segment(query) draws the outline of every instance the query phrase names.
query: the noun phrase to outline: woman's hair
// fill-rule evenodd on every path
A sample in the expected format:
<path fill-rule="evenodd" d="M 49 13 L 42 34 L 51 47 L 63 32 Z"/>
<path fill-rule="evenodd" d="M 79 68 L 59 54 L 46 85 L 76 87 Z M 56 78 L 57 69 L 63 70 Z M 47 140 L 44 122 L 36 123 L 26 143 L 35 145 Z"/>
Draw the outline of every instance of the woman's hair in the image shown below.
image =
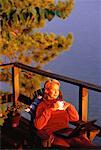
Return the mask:
<path fill-rule="evenodd" d="M 58 80 L 54 79 L 50 80 L 47 80 L 44 85 L 45 90 L 46 89 L 50 88 L 52 84 L 58 84 L 56 85 L 60 86 L 60 82 Z"/>

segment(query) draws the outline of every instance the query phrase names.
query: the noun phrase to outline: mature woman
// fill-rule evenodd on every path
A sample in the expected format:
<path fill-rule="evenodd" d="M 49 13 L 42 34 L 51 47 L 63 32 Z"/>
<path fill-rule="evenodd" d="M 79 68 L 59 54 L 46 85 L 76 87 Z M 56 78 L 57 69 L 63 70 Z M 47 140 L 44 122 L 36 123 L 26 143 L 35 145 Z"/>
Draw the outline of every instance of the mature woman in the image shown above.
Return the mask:
<path fill-rule="evenodd" d="M 69 132 L 72 130 L 68 130 L 69 128 L 69 124 L 70 120 L 72 122 L 77 121 L 79 120 L 79 116 L 77 111 L 73 105 L 72 104 L 65 101 L 64 101 L 60 95 L 60 82 L 56 80 L 49 80 L 45 83 L 44 88 L 44 95 L 43 100 L 38 106 L 36 112 L 36 116 L 34 122 L 35 127 L 38 129 L 38 135 L 41 139 L 43 144 L 43 147 L 48 147 L 52 145 L 50 144 L 57 145 L 68 147 L 74 146 L 75 148 L 76 144 L 78 148 L 79 146 L 83 147 L 87 147 L 91 146 L 91 144 L 88 139 L 87 139 L 82 136 L 82 141 L 80 136 L 69 139 L 64 139 L 55 135 L 54 132 L 61 129 L 66 128 L 65 132 Z"/>

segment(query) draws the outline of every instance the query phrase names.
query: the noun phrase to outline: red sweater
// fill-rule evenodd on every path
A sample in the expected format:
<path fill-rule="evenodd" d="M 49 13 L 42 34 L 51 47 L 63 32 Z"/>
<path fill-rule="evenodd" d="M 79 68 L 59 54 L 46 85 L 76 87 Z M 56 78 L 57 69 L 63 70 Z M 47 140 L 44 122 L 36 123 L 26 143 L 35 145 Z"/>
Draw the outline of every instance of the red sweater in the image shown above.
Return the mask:
<path fill-rule="evenodd" d="M 69 120 L 70 121 L 77 121 L 79 120 L 79 116 L 78 113 L 73 105 L 64 101 L 64 108 L 67 104 L 68 106 L 66 110 L 60 110 L 52 111 L 53 106 L 54 108 L 54 103 L 59 100 L 52 101 L 44 100 L 42 100 L 44 101 L 40 103 L 37 108 L 36 115 L 36 119 L 35 117 L 34 123 L 35 127 L 39 130 L 47 130 L 49 132 L 53 132 L 60 129 L 68 127 Z"/>

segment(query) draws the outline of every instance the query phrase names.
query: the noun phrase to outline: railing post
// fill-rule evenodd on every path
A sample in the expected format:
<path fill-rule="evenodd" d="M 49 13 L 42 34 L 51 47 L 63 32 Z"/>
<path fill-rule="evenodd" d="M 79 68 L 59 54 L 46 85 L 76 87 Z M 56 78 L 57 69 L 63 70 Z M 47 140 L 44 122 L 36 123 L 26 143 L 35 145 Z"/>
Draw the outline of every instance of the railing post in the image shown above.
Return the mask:
<path fill-rule="evenodd" d="M 80 120 L 87 121 L 88 115 L 88 89 L 81 86 L 80 85 L 79 94 L 79 112 Z"/>
<path fill-rule="evenodd" d="M 12 81 L 13 93 L 13 97 L 14 105 L 16 105 L 19 95 L 19 68 L 14 66 L 12 68 Z"/>

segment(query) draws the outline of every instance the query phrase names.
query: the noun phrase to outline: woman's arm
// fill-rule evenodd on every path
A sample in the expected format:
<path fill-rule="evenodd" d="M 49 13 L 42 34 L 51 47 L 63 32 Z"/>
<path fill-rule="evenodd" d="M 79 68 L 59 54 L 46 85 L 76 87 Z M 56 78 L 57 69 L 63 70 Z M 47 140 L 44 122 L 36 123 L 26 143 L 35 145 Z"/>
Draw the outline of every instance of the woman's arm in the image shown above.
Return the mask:
<path fill-rule="evenodd" d="M 78 121 L 79 120 L 79 116 L 77 111 L 75 107 L 71 104 L 67 107 L 67 111 L 69 115 L 69 121 L 73 122 L 74 121 Z"/>
<path fill-rule="evenodd" d="M 36 112 L 36 116 L 34 122 L 35 127 L 38 129 L 42 129 L 47 123 L 51 116 L 51 109 L 45 107 L 44 103 L 40 103 L 38 107 Z"/>

